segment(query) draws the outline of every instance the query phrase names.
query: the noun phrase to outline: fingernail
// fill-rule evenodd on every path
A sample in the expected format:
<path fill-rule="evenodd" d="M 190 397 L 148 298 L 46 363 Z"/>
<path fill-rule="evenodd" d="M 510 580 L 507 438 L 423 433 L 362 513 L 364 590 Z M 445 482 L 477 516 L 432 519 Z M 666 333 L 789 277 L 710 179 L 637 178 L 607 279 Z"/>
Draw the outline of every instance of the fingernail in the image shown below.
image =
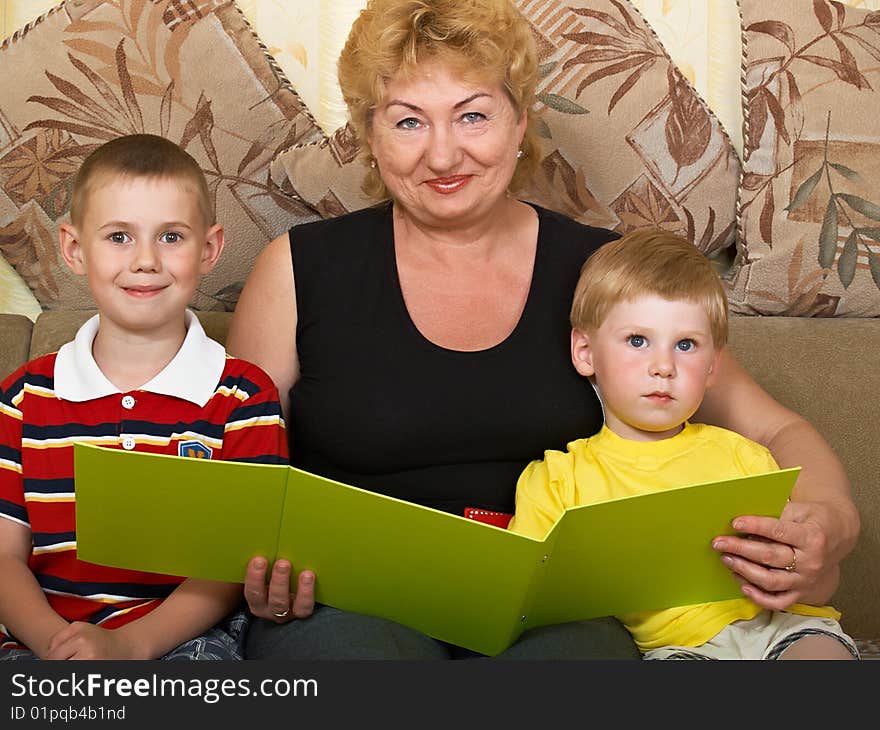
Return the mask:
<path fill-rule="evenodd" d="M 734 520 L 732 524 L 732 525 L 734 529 L 739 531 L 743 529 L 744 529 L 744 523 L 740 520 Z"/>
<path fill-rule="evenodd" d="M 304 585 L 310 585 L 314 582 L 314 577 L 311 575 L 306 575 L 304 576 L 303 577 L 303 581 L 302 581 Z"/>
<path fill-rule="evenodd" d="M 262 558 L 256 558 L 253 562 L 254 567 L 259 570 L 266 568 L 266 561 Z"/>
<path fill-rule="evenodd" d="M 717 539 L 712 541 L 712 548 L 716 550 L 720 549 L 721 542 Z"/>
<path fill-rule="evenodd" d="M 278 564 L 276 567 L 276 571 L 281 574 L 285 574 L 289 573 L 291 567 L 287 564 Z"/>
<path fill-rule="evenodd" d="M 724 564 L 728 566 L 733 566 L 734 562 L 733 558 L 727 555 L 725 555 L 721 557 L 721 559 Z"/>

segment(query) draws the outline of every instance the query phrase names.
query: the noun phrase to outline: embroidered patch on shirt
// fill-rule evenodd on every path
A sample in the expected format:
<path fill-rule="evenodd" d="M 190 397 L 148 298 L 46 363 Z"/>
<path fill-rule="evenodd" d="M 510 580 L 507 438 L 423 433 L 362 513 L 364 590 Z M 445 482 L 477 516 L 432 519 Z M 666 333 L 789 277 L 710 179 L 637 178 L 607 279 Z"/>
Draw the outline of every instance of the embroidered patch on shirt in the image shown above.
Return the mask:
<path fill-rule="evenodd" d="M 179 443 L 178 451 L 178 455 L 184 457 L 204 459 L 211 459 L 213 453 L 212 449 L 199 441 L 195 440 L 187 440 Z"/>

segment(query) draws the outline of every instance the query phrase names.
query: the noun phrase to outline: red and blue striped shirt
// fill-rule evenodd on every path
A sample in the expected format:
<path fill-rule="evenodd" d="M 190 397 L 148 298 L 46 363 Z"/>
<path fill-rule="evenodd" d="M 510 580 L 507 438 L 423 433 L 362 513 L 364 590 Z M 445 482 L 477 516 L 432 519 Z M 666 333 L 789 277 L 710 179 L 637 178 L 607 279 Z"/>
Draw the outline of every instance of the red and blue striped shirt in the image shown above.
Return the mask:
<path fill-rule="evenodd" d="M 76 546 L 73 444 L 77 442 L 163 454 L 274 464 L 288 464 L 286 439 L 277 390 L 266 373 L 249 362 L 227 356 L 221 346 L 206 337 L 196 318 L 188 313 L 188 334 L 180 351 L 159 376 L 135 391 L 121 393 L 104 379 L 91 356 L 91 343 L 97 330 L 97 319 L 89 320 L 74 340 L 55 353 L 30 361 L 0 383 L 0 516 L 30 528 L 33 544 L 29 565 L 53 609 L 68 621 L 87 621 L 113 629 L 151 612 L 184 578 L 99 566 L 76 559 Z M 0 623 L 0 648 L 21 647 Z"/>

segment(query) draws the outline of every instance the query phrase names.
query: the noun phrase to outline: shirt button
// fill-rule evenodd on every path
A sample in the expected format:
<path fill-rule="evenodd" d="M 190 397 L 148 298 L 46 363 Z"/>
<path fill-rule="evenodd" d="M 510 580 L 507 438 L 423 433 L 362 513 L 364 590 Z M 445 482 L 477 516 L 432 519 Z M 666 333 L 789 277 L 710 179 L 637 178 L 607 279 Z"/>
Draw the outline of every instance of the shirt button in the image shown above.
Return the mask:
<path fill-rule="evenodd" d="M 125 450 L 131 450 L 135 448 L 136 442 L 134 437 L 130 435 L 123 438 L 122 445 Z"/>
<path fill-rule="evenodd" d="M 122 406 L 127 409 L 131 409 L 134 407 L 136 400 L 130 395 L 125 395 L 121 401 Z"/>

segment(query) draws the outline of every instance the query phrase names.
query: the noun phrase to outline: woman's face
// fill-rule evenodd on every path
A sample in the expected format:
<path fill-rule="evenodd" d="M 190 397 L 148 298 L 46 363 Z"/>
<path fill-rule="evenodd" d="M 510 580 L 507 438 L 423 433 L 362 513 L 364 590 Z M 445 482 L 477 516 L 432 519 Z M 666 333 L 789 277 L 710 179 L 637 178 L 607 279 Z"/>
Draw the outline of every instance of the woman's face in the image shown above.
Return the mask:
<path fill-rule="evenodd" d="M 397 203 L 418 220 L 428 225 L 473 224 L 490 215 L 495 204 L 505 195 L 516 166 L 518 149 L 526 128 L 526 114 L 518 115 L 501 84 L 466 81 L 439 60 L 425 63 L 418 74 L 407 79 L 396 77 L 387 84 L 384 102 L 374 111 L 368 140 L 383 180 Z"/>

